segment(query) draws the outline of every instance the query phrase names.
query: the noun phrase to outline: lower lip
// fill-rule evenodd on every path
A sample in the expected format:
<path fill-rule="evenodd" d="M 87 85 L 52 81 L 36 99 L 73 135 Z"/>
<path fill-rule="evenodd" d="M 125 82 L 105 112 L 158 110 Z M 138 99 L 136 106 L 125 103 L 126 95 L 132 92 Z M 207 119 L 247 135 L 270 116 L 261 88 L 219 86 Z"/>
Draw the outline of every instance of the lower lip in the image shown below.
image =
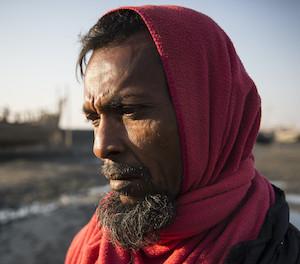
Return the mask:
<path fill-rule="evenodd" d="M 138 178 L 131 178 L 133 179 L 119 180 L 110 180 L 110 186 L 112 191 L 121 192 L 128 192 L 133 194 L 137 192 L 138 194 L 141 190 L 143 185 L 144 185 L 142 179 Z"/>

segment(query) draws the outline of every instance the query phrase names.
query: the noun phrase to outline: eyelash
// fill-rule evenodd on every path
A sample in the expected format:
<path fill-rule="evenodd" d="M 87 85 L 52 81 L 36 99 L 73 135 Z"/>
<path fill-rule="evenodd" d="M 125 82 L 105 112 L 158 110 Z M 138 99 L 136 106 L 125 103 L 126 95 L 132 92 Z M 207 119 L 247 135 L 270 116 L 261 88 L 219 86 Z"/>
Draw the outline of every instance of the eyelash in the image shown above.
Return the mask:
<path fill-rule="evenodd" d="M 141 110 L 141 106 L 137 105 L 123 105 L 125 106 L 121 106 L 118 112 L 119 112 L 120 115 L 128 115 L 128 116 L 136 114 Z"/>
<path fill-rule="evenodd" d="M 95 113 L 96 114 L 90 114 L 86 115 L 87 120 L 93 122 L 91 123 L 95 126 L 97 126 L 97 123 L 100 118 L 100 117 L 99 115 Z"/>
<path fill-rule="evenodd" d="M 142 106 L 138 105 L 121 105 L 123 106 L 113 107 L 111 108 L 114 109 L 115 109 L 117 113 L 120 117 L 125 116 L 133 119 L 137 119 L 139 111 L 141 110 Z M 94 126 L 98 126 L 99 124 L 100 116 L 96 113 L 92 113 L 94 114 L 88 114 L 86 117 L 87 119 L 91 121 Z"/>

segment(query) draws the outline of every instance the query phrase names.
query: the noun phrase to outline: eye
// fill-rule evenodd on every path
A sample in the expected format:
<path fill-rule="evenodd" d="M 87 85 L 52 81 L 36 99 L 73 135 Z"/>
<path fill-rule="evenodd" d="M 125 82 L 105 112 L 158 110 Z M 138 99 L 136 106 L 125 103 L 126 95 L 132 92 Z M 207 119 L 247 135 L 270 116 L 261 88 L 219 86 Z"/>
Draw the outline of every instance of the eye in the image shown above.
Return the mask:
<path fill-rule="evenodd" d="M 93 120 L 92 119 L 92 123 L 94 127 L 98 127 L 100 122 L 100 118 L 97 119 Z"/>
<path fill-rule="evenodd" d="M 123 105 L 120 110 L 120 115 L 125 116 L 131 118 L 138 118 L 138 117 L 141 112 L 142 108 L 142 106 L 138 105 Z"/>
<path fill-rule="evenodd" d="M 131 114 L 136 112 L 141 108 L 140 106 L 130 105 L 124 105 L 122 110 L 123 114 Z"/>
<path fill-rule="evenodd" d="M 86 115 L 86 118 L 90 121 L 91 121 L 94 127 L 95 127 L 99 126 L 100 116 L 96 113 L 92 113 L 94 114 L 90 114 Z"/>

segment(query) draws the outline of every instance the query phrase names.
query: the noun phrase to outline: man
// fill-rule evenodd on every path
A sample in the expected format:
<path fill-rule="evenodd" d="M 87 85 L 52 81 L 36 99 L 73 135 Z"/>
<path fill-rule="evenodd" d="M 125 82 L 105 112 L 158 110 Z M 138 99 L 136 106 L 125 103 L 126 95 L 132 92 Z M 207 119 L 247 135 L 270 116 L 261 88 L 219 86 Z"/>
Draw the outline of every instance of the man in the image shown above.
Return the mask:
<path fill-rule="evenodd" d="M 209 17 L 192 10 L 175 6 L 144 6 L 123 8 L 109 12 L 82 39 L 83 44 L 78 63 L 84 78 L 84 112 L 94 126 L 94 154 L 103 161 L 102 172 L 110 181 L 111 192 L 102 198 L 96 213 L 88 225 L 74 238 L 67 255 L 65 263 L 300 263 L 299 248 L 300 234 L 288 221 L 288 208 L 282 193 L 255 170 L 252 149 L 260 124 L 260 99 L 254 84 L 245 71 L 228 37 Z M 93 52 L 85 70 L 85 60 L 89 50 Z"/>

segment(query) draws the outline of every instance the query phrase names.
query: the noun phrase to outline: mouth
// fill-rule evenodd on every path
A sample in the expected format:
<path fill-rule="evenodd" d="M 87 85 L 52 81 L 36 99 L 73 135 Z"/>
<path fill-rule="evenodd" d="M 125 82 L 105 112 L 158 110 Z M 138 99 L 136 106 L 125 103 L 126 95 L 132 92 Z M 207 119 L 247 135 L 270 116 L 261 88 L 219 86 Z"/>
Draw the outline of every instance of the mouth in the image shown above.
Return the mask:
<path fill-rule="evenodd" d="M 142 166 L 134 166 L 119 164 L 105 164 L 101 167 L 101 171 L 108 180 L 110 180 L 110 187 L 113 192 L 117 192 L 121 196 L 125 196 L 130 197 L 133 199 L 138 199 L 143 197 L 149 192 L 151 188 L 150 182 L 150 175 L 146 168 Z"/>
<path fill-rule="evenodd" d="M 132 176 L 126 176 L 121 177 L 112 177 L 110 180 L 110 187 L 112 191 L 118 193 L 122 198 L 126 197 L 131 200 L 135 201 L 141 199 L 147 194 L 149 193 L 151 189 L 149 184 L 146 179 L 140 177 Z"/>
<path fill-rule="evenodd" d="M 139 189 L 139 187 L 143 185 L 143 181 L 141 178 L 135 177 L 129 177 L 127 178 L 123 178 L 117 179 L 119 178 L 111 179 L 110 180 L 110 184 L 111 190 L 120 193 L 125 194 L 129 194 L 135 192 L 134 190 Z"/>

